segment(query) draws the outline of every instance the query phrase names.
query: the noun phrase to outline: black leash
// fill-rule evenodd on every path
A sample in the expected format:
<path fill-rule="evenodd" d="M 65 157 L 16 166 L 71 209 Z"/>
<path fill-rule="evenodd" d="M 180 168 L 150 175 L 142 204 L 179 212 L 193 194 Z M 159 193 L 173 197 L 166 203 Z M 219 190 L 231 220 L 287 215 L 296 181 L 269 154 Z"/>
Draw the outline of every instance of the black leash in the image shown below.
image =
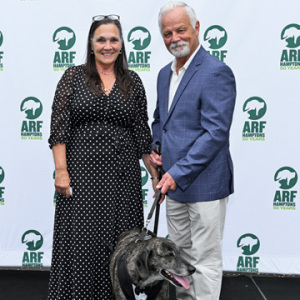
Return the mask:
<path fill-rule="evenodd" d="M 159 219 L 160 208 L 160 204 L 158 203 L 161 197 L 161 189 L 160 189 L 157 194 L 158 194 L 158 199 L 156 203 L 156 212 L 155 217 L 154 228 L 153 232 L 157 235 Z M 161 155 L 161 144 L 160 142 L 157 142 L 152 146 L 152 150 L 159 155 Z M 160 181 L 162 177 L 165 173 L 165 172 L 162 167 L 163 166 L 158 166 L 159 176 L 158 176 Z"/>
<path fill-rule="evenodd" d="M 155 219 L 154 224 L 154 229 L 153 231 L 155 235 L 157 235 L 159 216 L 160 206 L 159 201 L 162 195 L 161 193 L 161 189 L 159 189 L 157 193 L 147 218 L 145 227 L 143 228 L 142 229 L 138 239 L 137 240 L 143 241 L 151 238 L 152 237 L 148 235 L 148 226 L 151 221 L 153 214 L 154 210 L 156 209 Z M 152 150 L 159 155 L 161 155 L 161 146 L 160 142 L 156 142 L 152 147 Z M 159 175 L 159 179 L 160 181 L 165 172 L 161 166 L 158 166 Z"/>

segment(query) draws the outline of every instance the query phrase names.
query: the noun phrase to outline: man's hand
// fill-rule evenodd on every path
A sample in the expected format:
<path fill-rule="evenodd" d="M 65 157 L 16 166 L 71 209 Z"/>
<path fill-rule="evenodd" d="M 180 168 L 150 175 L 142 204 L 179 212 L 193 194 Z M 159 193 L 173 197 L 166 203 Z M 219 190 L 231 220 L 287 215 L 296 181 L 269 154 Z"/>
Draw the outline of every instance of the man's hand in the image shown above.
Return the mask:
<path fill-rule="evenodd" d="M 156 187 L 156 189 L 161 189 L 161 193 L 162 195 L 160 199 L 159 204 L 160 204 L 164 201 L 165 195 L 169 189 L 170 190 L 174 191 L 177 187 L 177 185 L 176 183 L 173 179 L 169 173 L 165 173 L 164 175 Z"/>

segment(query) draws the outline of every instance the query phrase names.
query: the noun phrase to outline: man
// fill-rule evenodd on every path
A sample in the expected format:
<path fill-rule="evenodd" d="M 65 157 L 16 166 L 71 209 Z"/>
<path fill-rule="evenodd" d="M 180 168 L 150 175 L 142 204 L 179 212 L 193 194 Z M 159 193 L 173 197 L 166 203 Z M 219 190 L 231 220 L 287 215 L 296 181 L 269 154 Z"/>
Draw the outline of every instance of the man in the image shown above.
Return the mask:
<path fill-rule="evenodd" d="M 161 156 L 152 151 L 151 156 L 151 163 L 156 167 L 161 165 L 166 172 L 158 184 L 155 177 L 153 183 L 156 189 L 161 189 L 163 196 L 168 192 L 166 203 L 169 237 L 181 248 L 183 256 L 196 267 L 196 271 L 192 277 L 191 287 L 187 292 L 182 288 L 177 288 L 177 299 L 186 300 L 192 299 L 203 300 L 214 300 L 219 299 L 222 277 L 222 239 L 226 207 L 228 196 L 233 193 L 233 167 L 229 150 L 229 131 L 231 126 L 236 94 L 234 75 L 229 67 L 212 56 L 199 44 L 198 38 L 200 25 L 193 9 L 181 2 L 169 2 L 161 8 L 159 16 L 159 23 L 164 42 L 167 48 L 175 57 L 174 61 L 163 68 L 159 73 L 157 86 L 158 96 L 152 127 L 153 133 L 153 142 L 161 142 Z"/>

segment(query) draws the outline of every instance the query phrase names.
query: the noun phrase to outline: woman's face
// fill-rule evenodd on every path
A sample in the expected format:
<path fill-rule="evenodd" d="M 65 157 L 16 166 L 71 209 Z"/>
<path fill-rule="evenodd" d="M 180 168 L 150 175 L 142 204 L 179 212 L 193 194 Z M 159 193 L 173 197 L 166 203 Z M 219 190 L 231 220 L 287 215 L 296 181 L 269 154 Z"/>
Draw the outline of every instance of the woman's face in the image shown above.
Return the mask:
<path fill-rule="evenodd" d="M 115 24 L 102 24 L 95 30 L 93 38 L 91 43 L 91 47 L 94 53 L 95 57 L 96 66 L 100 68 L 108 67 L 113 66 L 118 56 L 121 49 L 122 45 L 118 28 Z"/>

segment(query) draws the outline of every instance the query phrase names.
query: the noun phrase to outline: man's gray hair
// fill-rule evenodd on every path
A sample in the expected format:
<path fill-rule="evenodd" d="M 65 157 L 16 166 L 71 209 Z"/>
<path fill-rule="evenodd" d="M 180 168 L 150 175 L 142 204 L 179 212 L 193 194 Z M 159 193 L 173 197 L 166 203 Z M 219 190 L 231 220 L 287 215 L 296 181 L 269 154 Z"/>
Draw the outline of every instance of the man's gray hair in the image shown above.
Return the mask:
<path fill-rule="evenodd" d="M 190 19 L 190 22 L 193 28 L 195 28 L 197 20 L 197 17 L 195 12 L 194 9 L 187 5 L 186 3 L 178 1 L 170 1 L 161 7 L 158 18 L 159 27 L 161 32 L 162 32 L 162 19 L 165 14 L 174 9 L 177 7 L 184 7 L 186 12 Z"/>

